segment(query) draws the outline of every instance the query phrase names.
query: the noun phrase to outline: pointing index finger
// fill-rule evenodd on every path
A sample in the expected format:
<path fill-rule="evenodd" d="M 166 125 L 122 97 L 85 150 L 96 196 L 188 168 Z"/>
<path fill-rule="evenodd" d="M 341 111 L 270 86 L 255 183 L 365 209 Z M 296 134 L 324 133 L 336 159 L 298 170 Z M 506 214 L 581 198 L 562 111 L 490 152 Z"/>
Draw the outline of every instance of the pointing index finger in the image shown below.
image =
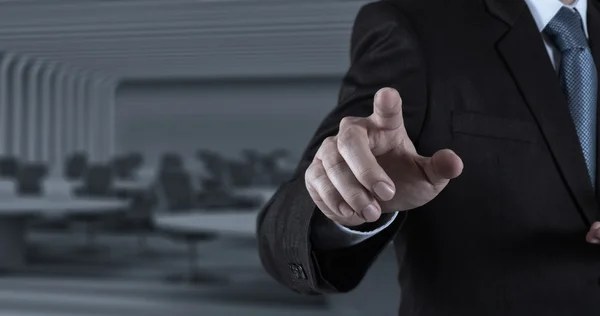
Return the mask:
<path fill-rule="evenodd" d="M 376 94 L 374 100 L 374 112 L 370 117 L 374 124 L 379 128 L 387 130 L 394 130 L 403 127 L 402 104 L 402 100 L 397 90 L 390 88 L 382 88 Z"/>

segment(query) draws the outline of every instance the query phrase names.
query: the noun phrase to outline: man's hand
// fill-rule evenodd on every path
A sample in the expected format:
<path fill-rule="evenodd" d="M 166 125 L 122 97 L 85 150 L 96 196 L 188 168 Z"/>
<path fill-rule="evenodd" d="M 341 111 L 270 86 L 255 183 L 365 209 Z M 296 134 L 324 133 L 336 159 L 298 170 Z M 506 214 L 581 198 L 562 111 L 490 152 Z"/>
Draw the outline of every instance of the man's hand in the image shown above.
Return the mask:
<path fill-rule="evenodd" d="M 338 134 L 324 140 L 315 157 L 305 174 L 306 187 L 312 199 L 325 216 L 342 225 L 353 226 L 375 221 L 384 213 L 409 210 L 426 204 L 438 195 L 452 179 L 460 175 L 463 168 L 462 160 L 453 152 L 447 149 L 438 151 L 431 157 L 423 157 L 418 154 L 404 127 L 401 97 L 395 89 L 385 88 L 378 91 L 374 99 L 374 113 L 368 117 L 346 117 L 341 121 Z"/>
<path fill-rule="evenodd" d="M 589 231 L 586 236 L 586 240 L 590 243 L 595 244 L 600 244 L 600 222 L 596 222 L 594 223 L 593 223 Z"/>

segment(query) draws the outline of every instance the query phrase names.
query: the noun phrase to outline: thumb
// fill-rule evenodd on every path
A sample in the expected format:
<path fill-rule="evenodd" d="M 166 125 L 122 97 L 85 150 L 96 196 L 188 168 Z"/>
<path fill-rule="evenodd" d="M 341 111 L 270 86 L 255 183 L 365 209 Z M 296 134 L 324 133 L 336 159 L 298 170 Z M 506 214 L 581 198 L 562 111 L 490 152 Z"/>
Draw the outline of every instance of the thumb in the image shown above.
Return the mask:
<path fill-rule="evenodd" d="M 591 227 L 586 236 L 586 240 L 590 243 L 596 244 L 600 244 L 600 222 L 595 222 Z"/>
<path fill-rule="evenodd" d="M 444 149 L 439 151 L 438 151 L 431 157 L 420 157 L 417 161 L 423 171 L 432 185 L 437 186 L 444 186 L 452 179 L 456 178 L 462 173 L 463 167 L 463 161 L 451 149 Z"/>

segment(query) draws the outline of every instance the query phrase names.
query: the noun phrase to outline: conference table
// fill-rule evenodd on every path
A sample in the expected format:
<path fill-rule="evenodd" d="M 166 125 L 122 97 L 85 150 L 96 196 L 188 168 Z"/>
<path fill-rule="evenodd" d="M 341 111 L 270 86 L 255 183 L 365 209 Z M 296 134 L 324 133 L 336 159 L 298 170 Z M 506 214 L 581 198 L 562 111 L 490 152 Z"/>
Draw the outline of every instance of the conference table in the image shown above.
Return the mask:
<path fill-rule="evenodd" d="M 262 203 L 265 203 L 269 201 L 271 197 L 275 194 L 276 190 L 276 188 L 268 187 L 257 187 L 253 188 L 247 188 L 235 189 L 232 191 L 234 195 L 244 197 L 260 197 L 264 202 Z"/>
<path fill-rule="evenodd" d="M 192 235 L 195 233 L 207 233 L 243 237 L 255 237 L 256 221 L 260 208 L 247 210 L 245 209 L 215 209 L 211 210 L 207 209 L 193 209 L 175 213 L 169 212 L 155 214 L 153 219 L 155 227 L 163 231 L 175 233 L 183 235 L 188 234 Z M 238 196 L 253 197 L 260 197 L 265 204 L 273 195 L 277 189 L 267 187 L 259 187 L 255 188 L 234 189 L 233 194 Z"/>
<path fill-rule="evenodd" d="M 152 181 L 147 179 L 141 179 L 125 180 L 120 179 L 113 181 L 112 186 L 115 189 L 121 190 L 140 191 L 145 190 L 150 188 L 152 184 Z M 58 188 L 71 190 L 84 184 L 81 180 L 68 181 L 61 179 L 48 179 L 44 181 L 45 188 L 49 190 L 55 190 Z"/>
<path fill-rule="evenodd" d="M 53 195 L 64 195 L 68 196 L 73 194 L 74 189 L 82 185 L 82 181 L 77 180 L 75 181 L 69 181 L 59 178 L 48 178 L 43 181 L 43 189 L 46 194 Z M 113 188 L 119 190 L 135 192 L 145 191 L 151 188 L 153 182 L 148 179 L 136 179 L 132 180 L 115 180 L 112 185 Z M 14 180 L 0 179 L 0 196 L 7 195 L 17 195 Z"/>
<path fill-rule="evenodd" d="M 189 234 L 191 235 L 199 233 L 208 233 L 238 237 L 255 237 L 256 223 L 259 212 L 258 210 L 234 210 L 221 209 L 208 211 L 201 210 L 182 213 L 170 214 L 158 214 L 154 216 L 154 224 L 159 230 L 176 233 L 182 235 Z"/>
<path fill-rule="evenodd" d="M 113 183 L 113 187 L 116 189 L 122 190 L 141 191 L 146 190 L 150 188 L 152 184 L 152 181 L 138 180 L 118 180 Z"/>
<path fill-rule="evenodd" d="M 183 275 L 176 275 L 174 278 L 178 280 L 183 279 L 194 283 L 215 282 L 220 283 L 225 280 L 221 277 L 215 276 L 214 273 L 202 273 L 199 269 L 197 259 L 198 255 L 196 247 L 197 242 L 208 239 L 212 239 L 212 236 L 225 236 L 246 239 L 255 239 L 255 228 L 259 210 L 234 210 L 221 209 L 217 210 L 191 210 L 183 213 L 167 214 L 156 214 L 153 219 L 156 230 L 175 237 L 183 238 L 188 245 L 189 272 Z"/>
<path fill-rule="evenodd" d="M 0 270 L 12 270 L 21 267 L 25 262 L 26 249 L 27 221 L 32 218 L 40 216 L 66 215 L 69 214 L 105 214 L 126 211 L 129 202 L 116 199 L 90 198 L 85 198 L 61 196 L 52 196 L 32 197 L 3 195 L 0 199 Z"/>

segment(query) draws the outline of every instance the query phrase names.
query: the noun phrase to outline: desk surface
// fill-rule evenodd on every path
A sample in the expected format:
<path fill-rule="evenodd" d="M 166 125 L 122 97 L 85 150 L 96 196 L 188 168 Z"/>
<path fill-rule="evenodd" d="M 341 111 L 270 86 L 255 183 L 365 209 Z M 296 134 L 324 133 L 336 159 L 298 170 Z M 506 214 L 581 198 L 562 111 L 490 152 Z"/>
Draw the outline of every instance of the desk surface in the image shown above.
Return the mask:
<path fill-rule="evenodd" d="M 122 180 L 118 179 L 113 182 L 112 186 L 117 189 L 134 190 L 141 190 L 148 189 L 152 184 L 152 180 Z M 81 180 L 69 181 L 62 179 L 47 179 L 43 181 L 46 188 L 51 190 L 59 187 L 71 190 L 75 187 L 81 186 L 83 184 Z"/>
<path fill-rule="evenodd" d="M 10 196 L 3 196 L 0 200 L 0 215 L 45 214 L 55 212 L 76 212 L 80 213 L 87 212 L 111 212 L 125 209 L 130 204 L 126 201 L 115 199 L 87 198 L 52 197 L 32 197 Z"/>
<path fill-rule="evenodd" d="M 272 188 L 266 187 L 264 188 L 253 188 L 235 189 L 233 190 L 233 194 L 238 196 L 247 197 L 259 197 L 263 200 L 263 204 L 269 201 L 271 197 L 275 194 L 276 190 L 276 188 Z"/>
<path fill-rule="evenodd" d="M 154 221 L 156 226 L 161 229 L 184 233 L 189 233 L 208 232 L 231 235 L 248 236 L 255 236 L 258 210 L 231 211 L 223 210 L 211 211 L 211 213 L 194 212 L 178 214 L 163 214 L 155 216 Z"/>
<path fill-rule="evenodd" d="M 145 190 L 150 188 L 152 184 L 152 181 L 134 180 L 118 180 L 113 183 L 113 185 L 116 189 L 129 190 Z"/>

